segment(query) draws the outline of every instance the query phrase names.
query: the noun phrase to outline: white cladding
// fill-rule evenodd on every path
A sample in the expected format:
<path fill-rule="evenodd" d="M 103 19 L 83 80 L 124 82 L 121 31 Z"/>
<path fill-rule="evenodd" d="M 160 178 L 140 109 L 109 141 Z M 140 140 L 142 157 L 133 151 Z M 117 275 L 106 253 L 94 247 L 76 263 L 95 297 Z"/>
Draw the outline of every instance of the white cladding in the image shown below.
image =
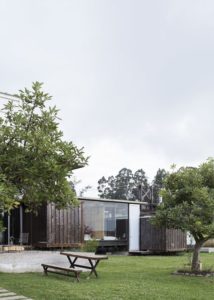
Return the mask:
<path fill-rule="evenodd" d="M 139 242 L 140 233 L 139 235 L 140 226 L 140 205 L 134 204 L 129 204 L 129 251 L 139 251 L 139 246 L 140 248 Z"/>

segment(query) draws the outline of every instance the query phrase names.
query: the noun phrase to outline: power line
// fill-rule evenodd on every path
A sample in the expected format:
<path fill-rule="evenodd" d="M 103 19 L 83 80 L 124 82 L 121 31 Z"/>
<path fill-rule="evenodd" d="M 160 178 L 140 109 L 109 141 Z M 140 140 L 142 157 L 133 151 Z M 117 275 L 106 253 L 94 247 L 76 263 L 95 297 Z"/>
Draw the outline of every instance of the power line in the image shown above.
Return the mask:
<path fill-rule="evenodd" d="M 5 100 L 18 101 L 20 100 L 19 96 L 10 94 L 9 93 L 1 92 L 0 93 L 0 98 Z M 15 98 L 17 99 L 14 99 Z"/>

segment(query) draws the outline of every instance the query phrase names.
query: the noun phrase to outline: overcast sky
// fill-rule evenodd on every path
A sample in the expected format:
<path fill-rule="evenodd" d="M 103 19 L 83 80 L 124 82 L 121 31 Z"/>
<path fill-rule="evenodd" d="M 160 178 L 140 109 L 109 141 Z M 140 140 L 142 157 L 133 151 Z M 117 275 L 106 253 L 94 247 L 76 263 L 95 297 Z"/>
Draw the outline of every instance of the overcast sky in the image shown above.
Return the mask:
<path fill-rule="evenodd" d="M 158 168 L 169 168 L 172 163 L 179 165 L 197 165 L 213 155 L 214 143 L 213 131 L 214 122 L 214 2 L 210 0 L 87 0 L 0 0 L 0 91 L 14 93 L 24 87 L 30 87 L 33 81 L 44 81 L 44 89 L 53 96 L 52 105 L 56 105 L 60 110 L 61 125 L 66 140 L 70 140 L 80 147 L 84 146 L 86 155 L 90 156 L 89 166 L 75 172 L 75 176 L 82 181 L 82 186 L 93 185 L 90 196 L 96 196 L 97 180 L 103 176 L 116 175 L 123 166 L 135 170 L 143 168 L 151 181 Z"/>

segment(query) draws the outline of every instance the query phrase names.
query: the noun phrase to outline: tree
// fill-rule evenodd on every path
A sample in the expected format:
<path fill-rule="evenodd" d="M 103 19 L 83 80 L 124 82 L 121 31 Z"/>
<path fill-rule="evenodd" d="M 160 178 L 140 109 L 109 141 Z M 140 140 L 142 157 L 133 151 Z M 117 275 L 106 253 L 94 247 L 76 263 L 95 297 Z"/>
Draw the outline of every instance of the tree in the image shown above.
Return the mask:
<path fill-rule="evenodd" d="M 98 192 L 100 197 L 102 198 L 111 199 L 115 199 L 115 177 L 113 176 L 108 177 L 107 179 L 103 176 L 98 182 Z"/>
<path fill-rule="evenodd" d="M 146 176 L 145 171 L 142 169 L 140 169 L 136 171 L 133 176 L 134 184 L 134 186 L 132 190 L 132 193 L 135 199 L 146 201 L 148 201 L 149 191 L 149 185 L 148 180 Z"/>
<path fill-rule="evenodd" d="M 166 173 L 165 169 L 161 169 L 159 168 L 156 174 L 152 183 L 152 199 L 153 203 L 159 203 L 160 196 L 160 192 L 163 186 L 164 178 L 165 178 L 167 173 Z"/>
<path fill-rule="evenodd" d="M 98 189 L 99 195 L 101 198 L 114 199 L 119 199 L 134 200 L 139 199 L 139 188 L 140 184 L 146 191 L 148 188 L 148 182 L 144 171 L 141 169 L 138 170 L 133 174 L 131 170 L 123 167 L 115 177 L 111 176 L 107 178 L 103 177 L 98 181 Z"/>
<path fill-rule="evenodd" d="M 77 190 L 77 188 L 78 184 L 82 183 L 82 181 L 77 179 L 76 177 L 72 177 L 72 180 L 70 181 L 69 182 L 71 189 L 73 190 L 77 197 L 83 197 L 86 192 L 92 188 L 92 186 L 88 185 L 81 187 L 81 189 Z"/>
<path fill-rule="evenodd" d="M 153 220 L 153 223 L 159 226 L 163 226 L 170 228 L 180 229 L 184 231 L 189 231 L 195 239 L 195 243 L 192 261 L 192 271 L 200 271 L 200 263 L 199 259 L 200 249 L 205 241 L 214 237 L 214 159 L 208 159 L 207 161 L 196 168 L 190 167 L 183 167 L 178 170 L 168 174 L 167 175 L 164 182 L 164 188 L 162 192 L 163 202 L 158 207 L 156 211 L 156 215 Z"/>
<path fill-rule="evenodd" d="M 87 158 L 84 157 L 83 148 L 79 149 L 71 142 L 67 142 L 63 140 L 63 134 L 58 127 L 58 111 L 55 106 L 46 108 L 46 102 L 52 98 L 42 91 L 42 84 L 36 81 L 32 86 L 32 90 L 25 89 L 20 91 L 17 102 L 10 100 L 8 102 L 1 111 L 0 126 L 0 209 L 8 211 L 21 203 L 25 204 L 29 210 L 34 211 L 45 202 L 54 202 L 59 207 L 64 207 L 68 204 L 74 204 L 76 200 L 75 194 L 69 186 L 68 179 L 74 169 L 81 167 L 87 164 Z"/>

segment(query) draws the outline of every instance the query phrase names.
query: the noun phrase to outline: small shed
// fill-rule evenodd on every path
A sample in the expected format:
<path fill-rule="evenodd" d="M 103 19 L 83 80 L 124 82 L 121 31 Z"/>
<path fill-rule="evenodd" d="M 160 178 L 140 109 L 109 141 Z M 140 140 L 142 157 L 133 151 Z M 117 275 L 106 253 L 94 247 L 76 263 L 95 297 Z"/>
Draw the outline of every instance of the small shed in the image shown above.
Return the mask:
<path fill-rule="evenodd" d="M 154 252 L 160 253 L 169 252 L 177 252 L 186 250 L 187 246 L 186 241 L 186 233 L 185 233 L 178 229 L 175 229 L 159 228 L 151 224 L 150 221 L 152 215 L 145 215 L 140 217 L 140 228 L 141 236 L 140 241 L 141 241 L 140 245 L 140 249 L 141 251 L 148 250 Z"/>

